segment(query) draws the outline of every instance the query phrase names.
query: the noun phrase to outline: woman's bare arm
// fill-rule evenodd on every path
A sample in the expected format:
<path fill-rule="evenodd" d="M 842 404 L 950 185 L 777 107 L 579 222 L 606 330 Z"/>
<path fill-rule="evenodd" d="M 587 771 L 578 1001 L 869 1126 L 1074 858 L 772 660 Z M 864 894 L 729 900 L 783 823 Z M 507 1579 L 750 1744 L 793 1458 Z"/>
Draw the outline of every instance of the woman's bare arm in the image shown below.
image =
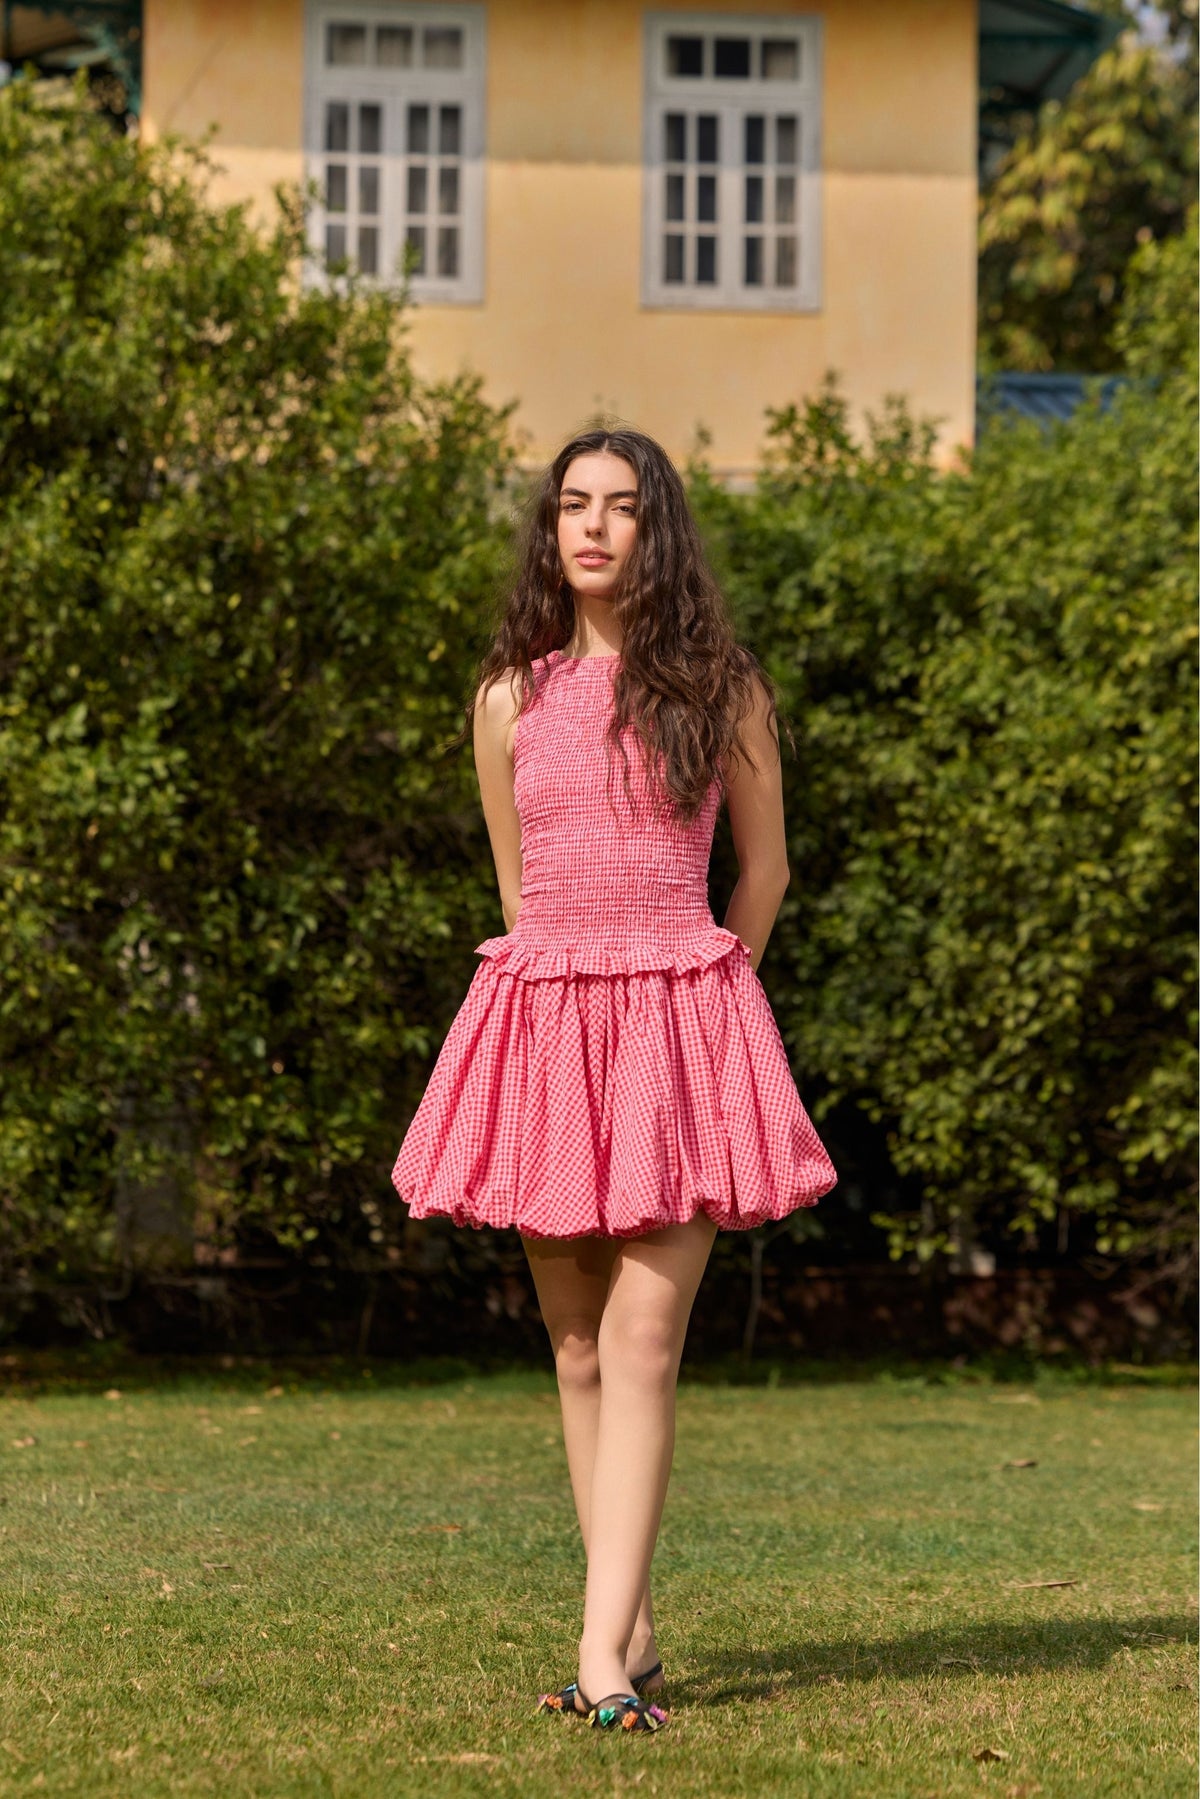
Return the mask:
<path fill-rule="evenodd" d="M 739 756 L 726 788 L 726 800 L 739 873 L 724 920 L 724 927 L 738 935 L 751 951 L 751 964 L 757 971 L 790 880 L 787 857 L 780 750 L 766 689 L 756 679 L 754 706 L 742 726 L 741 739 L 757 767 L 752 767 L 745 756 Z"/>
<path fill-rule="evenodd" d="M 519 909 L 522 872 L 520 825 L 514 797 L 513 744 L 520 694 L 519 680 L 514 674 L 498 679 L 477 694 L 473 723 L 474 754 L 482 804 L 494 859 L 505 926 L 511 932 Z"/>

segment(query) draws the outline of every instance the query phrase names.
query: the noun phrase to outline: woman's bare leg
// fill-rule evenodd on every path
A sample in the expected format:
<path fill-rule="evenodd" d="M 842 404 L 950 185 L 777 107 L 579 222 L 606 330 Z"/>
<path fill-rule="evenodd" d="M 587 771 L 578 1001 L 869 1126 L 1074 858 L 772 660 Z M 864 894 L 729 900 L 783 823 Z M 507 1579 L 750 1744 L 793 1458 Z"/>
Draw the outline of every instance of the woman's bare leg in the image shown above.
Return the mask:
<path fill-rule="evenodd" d="M 627 1661 L 644 1598 L 670 1474 L 674 1446 L 677 1375 L 692 1306 L 715 1238 L 716 1226 L 703 1213 L 686 1223 L 618 1243 L 598 1334 L 600 1401 L 588 1513 L 588 1567 L 579 1668 L 579 1687 L 593 1700 L 629 1689 Z"/>
<path fill-rule="evenodd" d="M 572 1489 L 585 1552 L 589 1545 L 589 1514 L 601 1396 L 598 1337 L 614 1261 L 621 1242 L 611 1238 L 584 1237 L 568 1239 L 522 1239 L 534 1280 L 540 1310 L 551 1341 L 559 1389 L 564 1441 Z M 650 1587 L 646 1579 L 628 1649 L 627 1681 L 657 1661 Z M 655 1691 L 664 1683 L 660 1675 L 645 1690 Z"/>

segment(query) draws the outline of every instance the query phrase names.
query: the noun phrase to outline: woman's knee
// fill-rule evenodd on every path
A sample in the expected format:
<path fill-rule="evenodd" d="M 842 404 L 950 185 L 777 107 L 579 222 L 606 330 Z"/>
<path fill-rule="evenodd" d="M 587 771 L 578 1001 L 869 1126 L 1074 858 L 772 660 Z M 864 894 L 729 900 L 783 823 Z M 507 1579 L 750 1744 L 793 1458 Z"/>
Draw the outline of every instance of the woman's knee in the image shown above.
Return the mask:
<path fill-rule="evenodd" d="M 599 1384 L 600 1370 L 597 1329 L 594 1321 L 582 1320 L 556 1329 L 551 1335 L 557 1376 L 560 1385 L 575 1390 L 586 1390 Z"/>
<path fill-rule="evenodd" d="M 606 1312 L 598 1337 L 598 1354 L 601 1380 L 610 1373 L 620 1378 L 628 1376 L 644 1384 L 668 1384 L 676 1378 L 682 1347 L 675 1319 L 648 1312 Z"/>

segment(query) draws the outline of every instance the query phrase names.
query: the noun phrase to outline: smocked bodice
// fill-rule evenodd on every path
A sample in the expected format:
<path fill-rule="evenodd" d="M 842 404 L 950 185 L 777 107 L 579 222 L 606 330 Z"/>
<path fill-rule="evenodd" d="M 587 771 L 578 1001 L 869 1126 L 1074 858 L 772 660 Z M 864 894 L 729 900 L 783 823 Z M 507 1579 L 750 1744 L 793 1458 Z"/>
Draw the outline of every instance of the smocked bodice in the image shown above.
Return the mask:
<path fill-rule="evenodd" d="M 514 796 L 520 823 L 522 862 L 521 900 L 513 932 L 478 945 L 476 953 L 502 958 L 510 971 L 531 979 L 576 973 L 615 973 L 704 967 L 736 949 L 750 955 L 740 938 L 716 925 L 707 898 L 707 876 L 721 789 L 715 779 L 695 820 L 683 826 L 671 801 L 659 796 L 648 776 L 636 731 L 627 726 L 621 735 L 628 761 L 628 790 L 619 752 L 607 744 L 618 656 L 572 658 L 554 650 L 534 664 L 535 690 L 516 722 L 514 745 Z"/>

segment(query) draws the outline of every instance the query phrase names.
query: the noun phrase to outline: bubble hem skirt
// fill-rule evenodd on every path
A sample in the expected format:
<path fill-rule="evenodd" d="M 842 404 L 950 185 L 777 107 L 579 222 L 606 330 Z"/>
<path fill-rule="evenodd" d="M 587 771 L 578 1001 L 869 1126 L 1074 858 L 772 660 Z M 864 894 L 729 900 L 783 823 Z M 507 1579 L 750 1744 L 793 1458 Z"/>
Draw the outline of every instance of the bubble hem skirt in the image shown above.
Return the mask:
<path fill-rule="evenodd" d="M 705 1214 L 722 1230 L 750 1229 L 815 1203 L 836 1184 L 837 1174 L 799 1097 L 775 1017 L 741 939 L 712 926 L 696 945 L 625 952 L 626 967 L 588 970 L 578 964 L 616 955 L 600 950 L 537 949 L 510 936 L 486 940 L 476 952 L 484 957 L 443 1044 L 419 1106 L 401 1145 L 391 1179 L 413 1217 L 447 1216 L 459 1227 L 513 1228 L 530 1237 L 637 1236 Z"/>

